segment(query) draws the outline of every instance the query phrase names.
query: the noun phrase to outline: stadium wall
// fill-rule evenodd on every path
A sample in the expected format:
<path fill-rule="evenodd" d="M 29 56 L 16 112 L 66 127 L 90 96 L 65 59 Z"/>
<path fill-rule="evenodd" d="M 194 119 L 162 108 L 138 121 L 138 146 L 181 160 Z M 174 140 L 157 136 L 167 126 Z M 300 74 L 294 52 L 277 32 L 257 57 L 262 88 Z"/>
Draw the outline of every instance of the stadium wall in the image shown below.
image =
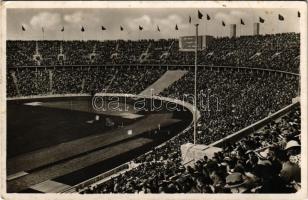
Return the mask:
<path fill-rule="evenodd" d="M 15 69 L 22 68 L 20 69 L 29 68 L 51 68 L 55 69 L 58 67 L 64 68 L 69 67 L 67 68 L 78 67 L 76 68 L 83 67 L 94 67 L 92 68 L 101 67 L 107 67 L 105 68 L 114 67 L 137 67 L 135 68 L 142 67 L 160 67 L 160 68 L 164 67 L 168 69 L 178 69 L 184 67 L 190 67 L 194 69 L 195 65 L 184 64 L 176 64 L 178 65 L 170 64 L 105 64 L 103 65 L 61 65 L 41 66 L 29 66 L 7 67 L 8 71 L 10 69 Z M 229 66 L 224 66 L 204 65 L 198 65 L 198 68 L 218 69 L 230 69 L 234 70 L 234 69 L 238 70 L 251 71 L 259 71 L 270 72 L 288 75 L 292 75 L 299 76 L 299 75 L 300 74 L 291 72 L 272 69 L 263 68 L 249 67 Z"/>
<path fill-rule="evenodd" d="M 118 93 L 96 93 L 95 96 L 105 96 L 116 97 L 137 98 L 155 99 L 157 100 L 166 101 L 181 105 L 193 113 L 194 113 L 194 106 L 189 103 L 182 100 L 174 99 L 167 97 L 158 96 L 154 95 L 149 96 L 145 95 L 128 94 Z M 63 97 L 89 97 L 92 95 L 86 94 L 52 94 L 48 95 L 35 95 L 31 96 L 13 97 L 8 97 L 7 99 L 8 101 L 13 100 L 32 99 L 52 98 Z M 197 119 L 199 119 L 200 115 L 200 111 L 197 110 Z"/>

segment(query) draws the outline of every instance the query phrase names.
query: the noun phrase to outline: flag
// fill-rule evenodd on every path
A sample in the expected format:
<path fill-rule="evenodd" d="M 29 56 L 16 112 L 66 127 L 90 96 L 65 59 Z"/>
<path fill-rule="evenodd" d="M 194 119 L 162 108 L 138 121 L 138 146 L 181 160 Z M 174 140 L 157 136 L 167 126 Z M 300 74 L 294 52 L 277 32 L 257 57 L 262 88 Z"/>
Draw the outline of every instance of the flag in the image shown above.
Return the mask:
<path fill-rule="evenodd" d="M 201 19 L 202 19 L 203 15 L 198 9 L 198 18 Z"/>
<path fill-rule="evenodd" d="M 22 31 L 26 31 L 25 27 L 22 25 Z"/>
<path fill-rule="evenodd" d="M 241 19 L 241 25 L 245 25 L 244 21 Z"/>
<path fill-rule="evenodd" d="M 263 18 L 259 17 L 259 21 L 260 23 L 264 23 L 265 21 Z"/>
<path fill-rule="evenodd" d="M 82 25 L 81 32 L 84 32 L 85 30 L 83 26 Z"/>
<path fill-rule="evenodd" d="M 158 25 L 157 26 L 157 31 L 160 32 L 160 29 Z"/>
<path fill-rule="evenodd" d="M 121 26 L 120 25 L 120 30 L 123 31 L 125 29 Z"/>
<path fill-rule="evenodd" d="M 299 19 L 301 17 L 301 13 L 298 11 L 297 15 Z"/>
<path fill-rule="evenodd" d="M 189 22 L 191 25 L 191 16 L 189 16 Z"/>
<path fill-rule="evenodd" d="M 178 25 L 176 23 L 175 30 L 179 30 L 178 27 Z"/>
<path fill-rule="evenodd" d="M 284 17 L 280 14 L 279 13 L 278 18 L 280 21 L 284 21 Z"/>
<path fill-rule="evenodd" d="M 64 32 L 64 25 L 61 30 L 61 32 Z"/>
<path fill-rule="evenodd" d="M 222 26 L 225 26 L 225 22 L 223 20 L 222 22 Z"/>
<path fill-rule="evenodd" d="M 139 30 L 142 31 L 143 29 L 143 27 L 139 25 Z"/>
<path fill-rule="evenodd" d="M 44 27 L 42 27 L 42 32 L 44 32 Z"/>
<path fill-rule="evenodd" d="M 106 30 L 106 29 L 103 25 L 101 28 L 103 31 Z"/>
<path fill-rule="evenodd" d="M 211 18 L 207 13 L 207 20 L 210 20 Z"/>

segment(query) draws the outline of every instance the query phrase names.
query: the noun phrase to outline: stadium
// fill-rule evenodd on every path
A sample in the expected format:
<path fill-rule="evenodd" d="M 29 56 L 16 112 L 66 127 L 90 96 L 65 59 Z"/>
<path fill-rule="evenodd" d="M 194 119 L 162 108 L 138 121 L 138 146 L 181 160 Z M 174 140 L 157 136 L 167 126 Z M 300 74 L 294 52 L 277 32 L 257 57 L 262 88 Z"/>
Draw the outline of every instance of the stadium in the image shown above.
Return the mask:
<path fill-rule="evenodd" d="M 230 28 L 230 36 L 220 37 L 205 35 L 198 36 L 198 28 L 192 25 L 197 31 L 196 35 L 165 39 L 111 40 L 8 40 L 6 44 L 7 68 L 7 193 L 16 193 L 207 193 L 293 193 L 299 190 L 301 182 L 300 148 L 301 144 L 300 80 L 300 33 L 291 32 L 260 34 L 260 25 L 266 20 L 260 17 L 254 25 L 254 33 L 249 35 L 237 35 L 238 26 L 245 25 L 241 18 L 240 25 L 222 23 Z M 211 20 L 210 16 L 197 10 L 197 19 Z M 280 13 L 277 20 L 284 21 L 283 17 Z M 22 25 L 22 31 L 26 33 L 27 29 Z M 300 12 L 295 13 L 300 19 Z M 139 25 L 139 32 L 144 28 Z M 176 23 L 175 30 L 180 29 Z M 81 32 L 87 31 L 82 27 Z"/>

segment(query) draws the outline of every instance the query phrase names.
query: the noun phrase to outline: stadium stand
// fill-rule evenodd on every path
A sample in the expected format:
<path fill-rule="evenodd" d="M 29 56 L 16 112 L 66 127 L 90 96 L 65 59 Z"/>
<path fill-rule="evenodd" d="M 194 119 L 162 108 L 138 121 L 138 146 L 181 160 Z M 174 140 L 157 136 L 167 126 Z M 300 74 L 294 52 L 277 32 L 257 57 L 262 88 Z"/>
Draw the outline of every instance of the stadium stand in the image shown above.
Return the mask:
<path fill-rule="evenodd" d="M 228 193 L 232 192 L 283 193 L 296 192 L 300 187 L 300 112 L 297 108 L 277 121 L 271 122 L 263 129 L 242 139 L 236 143 L 224 146 L 222 152 L 218 153 L 211 160 L 206 157 L 196 163 L 194 167 L 186 167 L 182 165 L 180 148 L 182 144 L 193 141 L 192 129 L 173 138 L 160 147 L 156 147 L 149 153 L 133 160 L 137 166 L 114 178 L 93 187 L 82 188 L 79 193 L 200 193 Z M 22 41 L 7 41 L 7 66 L 7 97 L 54 94 L 104 92 L 138 94 L 162 76 L 168 69 L 169 65 L 175 65 L 177 69 L 194 63 L 193 52 L 179 51 L 178 40 L 170 39 L 169 40 L 111 41 Z M 291 73 L 299 73 L 299 34 L 291 33 L 273 35 L 243 36 L 236 38 L 215 38 L 207 49 L 199 52 L 198 92 L 204 94 L 203 104 L 197 108 L 202 112 L 198 123 L 197 143 L 208 145 L 262 119 L 292 103 L 292 99 L 298 95 L 299 77 Z M 193 69 L 187 66 L 187 73 L 159 95 L 179 99 L 193 93 L 194 76 Z M 42 57 L 35 61 L 32 56 L 38 52 Z M 208 66 L 229 66 L 232 68 L 214 68 Z M 270 69 L 274 71 L 252 70 L 252 68 Z M 58 59 L 58 54 L 64 54 L 65 58 Z M 145 66 L 151 65 L 155 66 L 149 69 Z M 136 66 L 130 67 L 123 66 L 129 64 Z M 243 70 L 236 67 L 244 67 L 248 69 Z M 275 73 L 282 70 L 287 73 Z M 192 103 L 191 99 L 186 100 Z"/>
<path fill-rule="evenodd" d="M 147 64 L 179 64 L 183 65 L 188 64 L 194 64 L 194 59 L 193 52 L 187 52 L 179 50 L 178 40 L 174 39 L 164 40 L 156 40 L 125 41 L 121 40 L 115 41 L 50 41 L 8 41 L 7 46 L 7 54 L 11 56 L 7 60 L 8 67 L 27 66 L 35 66 L 39 65 L 43 66 L 66 65 L 88 65 L 119 64 L 138 64 L 142 63 Z M 265 68 L 298 73 L 299 55 L 299 34 L 293 33 L 281 33 L 283 34 L 270 35 L 248 36 L 241 36 L 237 38 L 216 38 L 212 40 L 207 49 L 199 52 L 199 58 L 198 63 L 202 65 L 229 66 L 239 66 Z M 40 62 L 34 61 L 33 56 L 37 52 L 41 55 Z M 64 54 L 66 58 L 58 57 L 59 54 Z"/>
<path fill-rule="evenodd" d="M 141 157 L 135 160 L 135 162 L 142 163 L 139 166 L 107 181 L 102 184 L 87 188 L 81 193 L 184 193 L 188 192 L 193 193 L 285 193 L 296 192 L 300 187 L 300 142 L 299 138 L 300 134 L 300 111 L 297 109 L 283 117 L 279 122 L 272 122 L 261 131 L 242 139 L 238 142 L 224 147 L 223 151 L 218 153 L 211 159 L 205 158 L 196 162 L 195 167 L 189 167 L 185 168 L 181 163 L 179 152 L 173 148 L 177 146 L 186 140 L 180 137 L 170 142 L 163 148 L 154 149 L 150 154 Z"/>

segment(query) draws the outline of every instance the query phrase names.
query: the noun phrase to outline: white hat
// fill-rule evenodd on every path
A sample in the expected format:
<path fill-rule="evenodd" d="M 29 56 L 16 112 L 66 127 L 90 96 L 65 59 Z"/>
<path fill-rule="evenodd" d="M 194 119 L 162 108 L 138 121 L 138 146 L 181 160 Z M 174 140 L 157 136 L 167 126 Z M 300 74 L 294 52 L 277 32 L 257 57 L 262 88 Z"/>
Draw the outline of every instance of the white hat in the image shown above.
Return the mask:
<path fill-rule="evenodd" d="M 290 140 L 287 144 L 285 148 L 285 150 L 286 150 L 293 147 L 300 147 L 301 146 L 298 142 L 294 140 Z"/>

